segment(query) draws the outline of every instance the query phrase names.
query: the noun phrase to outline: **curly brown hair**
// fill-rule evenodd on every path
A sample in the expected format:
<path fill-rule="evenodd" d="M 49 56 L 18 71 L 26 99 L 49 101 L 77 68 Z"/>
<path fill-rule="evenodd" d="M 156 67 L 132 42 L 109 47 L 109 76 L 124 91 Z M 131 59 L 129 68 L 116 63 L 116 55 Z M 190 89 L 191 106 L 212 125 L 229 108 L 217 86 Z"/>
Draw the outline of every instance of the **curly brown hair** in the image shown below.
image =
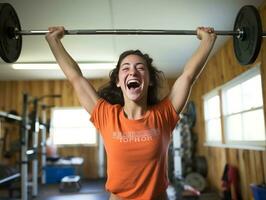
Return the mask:
<path fill-rule="evenodd" d="M 129 56 L 130 55 L 135 55 L 139 56 L 144 59 L 147 65 L 148 70 L 150 77 L 150 83 L 148 90 L 147 104 L 149 105 L 153 105 L 157 103 L 158 103 L 159 99 L 158 98 L 158 91 L 161 85 L 160 84 L 160 75 L 164 73 L 156 69 L 157 68 L 152 65 L 153 60 L 148 54 L 144 54 L 139 50 L 129 50 L 124 52 L 120 55 L 116 68 L 115 68 L 109 73 L 110 80 L 109 82 L 98 90 L 98 94 L 99 96 L 107 101 L 112 104 L 119 104 L 123 106 L 124 104 L 124 100 L 123 95 L 121 89 L 117 85 L 118 75 L 121 63 L 125 57 Z"/>

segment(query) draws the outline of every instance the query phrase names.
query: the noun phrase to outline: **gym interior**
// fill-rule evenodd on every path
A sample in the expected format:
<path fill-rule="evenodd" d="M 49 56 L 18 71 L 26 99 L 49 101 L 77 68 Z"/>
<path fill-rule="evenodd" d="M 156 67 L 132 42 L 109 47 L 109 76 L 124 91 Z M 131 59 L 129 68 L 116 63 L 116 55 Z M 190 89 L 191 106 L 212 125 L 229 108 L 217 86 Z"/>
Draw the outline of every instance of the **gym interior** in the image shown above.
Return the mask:
<path fill-rule="evenodd" d="M 22 50 L 17 61 L 9 64 L 0 59 L 0 199 L 17 199 L 60 200 L 77 199 L 104 200 L 109 199 L 109 194 L 105 191 L 106 171 L 106 155 L 102 139 L 96 128 L 91 124 L 89 115 L 81 106 L 73 88 L 58 68 L 46 42 L 43 36 L 23 36 Z M 236 51 L 249 51 L 256 39 L 244 38 L 244 40 L 254 40 L 237 48 L 234 40 L 236 36 L 218 36 L 215 47 L 198 79 L 193 86 L 189 100 L 173 133 L 168 155 L 168 173 L 170 184 L 167 190 L 168 199 L 201 199 L 215 200 L 221 199 L 248 200 L 252 199 L 259 200 L 266 199 L 266 134 L 265 129 L 266 117 L 266 43 L 263 37 L 259 42 L 260 47 L 256 56 L 251 63 L 243 65 L 236 56 Z M 219 29 L 232 30 L 238 10 L 249 3 L 257 8 L 261 20 L 262 30 L 266 31 L 266 0 L 250 1 L 213 1 L 209 0 L 199 1 L 150 1 L 82 0 L 70 1 L 2 0 L 0 3 L 9 3 L 15 8 L 21 24 L 21 30 L 39 29 L 45 30 L 52 25 L 63 25 L 68 29 L 123 28 L 144 29 L 194 29 L 201 24 Z M 114 67 L 120 53 L 127 49 L 140 49 L 150 54 L 159 70 L 165 71 L 165 78 L 160 91 L 160 99 L 166 96 L 180 73 L 187 57 L 191 56 L 197 45 L 196 36 L 169 36 L 161 35 L 127 36 L 119 35 L 105 36 L 97 35 L 65 36 L 64 42 L 68 51 L 80 64 L 89 67 L 82 69 L 96 90 L 109 81 L 109 71 Z M 1 39 L 1 49 L 9 44 Z M 112 67 L 100 69 L 102 63 Z M 98 69 L 88 69 L 95 64 Z"/>

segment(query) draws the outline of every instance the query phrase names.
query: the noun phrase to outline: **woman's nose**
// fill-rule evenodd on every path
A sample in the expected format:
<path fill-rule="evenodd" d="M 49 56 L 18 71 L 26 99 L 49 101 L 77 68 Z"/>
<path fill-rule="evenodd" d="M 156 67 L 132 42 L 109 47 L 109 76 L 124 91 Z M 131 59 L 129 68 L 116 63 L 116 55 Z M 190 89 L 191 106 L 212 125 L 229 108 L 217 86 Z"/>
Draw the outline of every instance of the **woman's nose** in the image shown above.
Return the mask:
<path fill-rule="evenodd" d="M 129 71 L 129 72 L 131 75 L 135 75 L 137 71 L 135 67 L 131 67 Z"/>

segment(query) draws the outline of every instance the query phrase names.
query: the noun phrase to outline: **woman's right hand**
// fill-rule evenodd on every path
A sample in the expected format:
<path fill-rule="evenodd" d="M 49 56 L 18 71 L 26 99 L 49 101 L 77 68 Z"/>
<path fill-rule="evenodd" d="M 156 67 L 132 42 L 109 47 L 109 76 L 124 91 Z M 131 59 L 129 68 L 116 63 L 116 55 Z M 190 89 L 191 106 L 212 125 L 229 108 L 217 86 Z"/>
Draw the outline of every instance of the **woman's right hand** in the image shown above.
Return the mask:
<path fill-rule="evenodd" d="M 55 26 L 53 27 L 49 27 L 48 30 L 49 31 L 46 35 L 46 39 L 48 40 L 52 39 L 56 39 L 60 40 L 64 37 L 65 29 L 63 26 Z"/>

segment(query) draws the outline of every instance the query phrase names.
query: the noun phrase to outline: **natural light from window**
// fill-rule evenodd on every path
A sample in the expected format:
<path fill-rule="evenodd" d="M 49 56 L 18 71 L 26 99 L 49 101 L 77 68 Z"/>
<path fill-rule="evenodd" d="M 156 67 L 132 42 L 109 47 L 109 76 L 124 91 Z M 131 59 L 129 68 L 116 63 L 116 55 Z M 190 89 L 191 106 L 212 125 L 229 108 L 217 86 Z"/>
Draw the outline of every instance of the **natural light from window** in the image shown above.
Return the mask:
<path fill-rule="evenodd" d="M 88 113 L 82 108 L 78 107 L 70 108 L 54 108 L 52 111 L 50 132 L 53 137 L 54 144 L 59 145 L 75 145 L 79 144 L 88 145 L 93 145 L 97 144 L 97 133 L 95 128 L 89 119 L 90 117 Z"/>
<path fill-rule="evenodd" d="M 221 117 L 220 108 L 220 101 L 218 93 L 207 97 L 205 97 L 204 110 L 206 129 L 206 133 L 207 138 L 206 139 L 207 141 L 216 142 L 220 142 L 222 138 L 221 135 L 221 124 L 220 115 Z"/>
<path fill-rule="evenodd" d="M 263 108 L 262 90 L 261 83 L 261 76 L 258 71 L 251 70 L 250 74 L 247 74 L 234 80 L 223 89 L 224 99 L 224 107 L 225 127 L 226 140 L 231 141 L 261 141 L 265 140 L 265 130 Z"/>
<path fill-rule="evenodd" d="M 246 148 L 255 147 L 262 147 L 266 145 L 265 126 L 264 112 L 263 107 L 262 84 L 260 70 L 260 66 L 257 66 L 247 71 L 225 84 L 204 95 L 204 114 L 206 143 L 211 145 L 216 144 L 220 141 L 220 145 L 241 145 Z"/>

